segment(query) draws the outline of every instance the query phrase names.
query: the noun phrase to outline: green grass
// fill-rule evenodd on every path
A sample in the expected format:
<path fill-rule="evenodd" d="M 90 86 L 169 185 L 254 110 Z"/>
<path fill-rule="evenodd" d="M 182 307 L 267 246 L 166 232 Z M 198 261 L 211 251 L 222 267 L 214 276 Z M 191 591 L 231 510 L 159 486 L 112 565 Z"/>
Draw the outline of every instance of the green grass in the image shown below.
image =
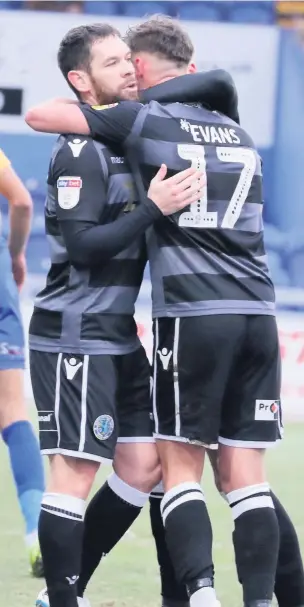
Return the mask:
<path fill-rule="evenodd" d="M 150 533 L 148 514 L 146 509 L 130 532 L 113 552 L 105 559 L 90 585 L 88 595 L 92 602 L 92 607 L 159 607 L 159 581 L 154 548 Z M 28 574 L 28 566 L 22 536 L 22 523 L 14 493 L 14 489 L 10 474 L 7 455 L 4 447 L 0 444 L 0 465 L 1 485 L 0 492 L 1 514 L 0 537 L 0 605 L 4 607 L 32 607 L 38 592 L 44 584 L 31 578 Z M 302 450 L 304 425 L 289 425 L 286 430 L 286 438 L 280 447 L 270 451 L 267 458 L 268 462 L 269 475 L 273 488 L 277 493 L 293 519 L 304 548 L 304 515 L 302 509 L 304 493 Z M 241 605 L 240 590 L 237 583 L 231 546 L 231 520 L 228 508 L 216 492 L 213 486 L 211 473 L 208 467 L 204 484 L 214 528 L 214 554 L 216 569 L 216 586 L 223 607 L 237 607 Z M 109 468 L 105 468 L 98 476 L 98 484 L 108 474 Z"/>

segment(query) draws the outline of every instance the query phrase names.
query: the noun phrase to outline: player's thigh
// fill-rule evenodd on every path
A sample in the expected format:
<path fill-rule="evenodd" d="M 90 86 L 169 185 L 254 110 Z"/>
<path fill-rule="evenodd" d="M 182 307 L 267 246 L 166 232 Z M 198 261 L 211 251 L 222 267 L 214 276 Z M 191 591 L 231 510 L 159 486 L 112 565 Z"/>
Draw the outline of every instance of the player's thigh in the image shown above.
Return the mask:
<path fill-rule="evenodd" d="M 78 458 L 91 461 L 100 462 L 113 459 L 117 436 L 118 427 L 116 413 L 117 379 L 115 357 L 107 355 L 86 355 L 42 352 L 31 350 L 30 355 L 30 367 L 33 392 L 38 414 L 40 443 L 42 453 L 48 455 L 59 455 Z"/>
<path fill-rule="evenodd" d="M 19 305 L 17 290 L 12 278 L 10 278 L 10 284 L 1 285 L 0 288 L 0 428 L 2 429 L 7 426 L 16 421 L 27 418 L 24 399 L 24 368 L 25 364 L 24 355 L 24 336 Z"/>
<path fill-rule="evenodd" d="M 118 386 L 117 411 L 119 426 L 119 434 L 114 461 L 114 468 L 116 472 L 124 481 L 138 489 L 147 492 L 156 485 L 160 478 L 160 468 L 158 455 L 153 435 L 152 409 L 150 393 L 150 366 L 144 349 L 142 346 L 135 351 L 129 354 L 119 357 L 118 364 Z"/>
<path fill-rule="evenodd" d="M 282 437 L 282 418 L 280 398 L 281 382 L 281 360 L 277 327 L 275 318 L 270 316 L 253 316 L 247 318 L 247 329 L 243 342 L 243 346 L 239 356 L 235 361 L 234 369 L 227 387 L 223 407 L 222 424 L 220 434 L 220 471 L 222 482 L 227 483 L 229 479 L 234 479 L 234 484 L 241 486 L 263 482 L 265 481 L 264 450 L 276 444 Z"/>
<path fill-rule="evenodd" d="M 247 316 L 247 329 L 243 339 L 243 345 L 238 357 L 234 361 L 234 367 L 226 389 L 223 407 L 220 442 L 225 445 L 244 448 L 257 448 L 263 449 L 273 445 L 282 437 L 282 421 L 280 397 L 281 385 L 281 359 L 277 326 L 274 316 Z"/>
<path fill-rule="evenodd" d="M 50 470 L 47 482 L 47 492 L 54 493 L 62 493 L 83 499 L 87 499 L 91 490 L 97 473 L 100 466 L 100 462 L 58 454 L 49 456 Z"/>
<path fill-rule="evenodd" d="M 156 438 L 214 447 L 217 443 L 220 424 L 222 401 L 231 366 L 231 360 L 238 345 L 239 319 L 235 317 L 219 316 L 201 316 L 199 317 L 158 319 L 154 324 L 154 358 L 153 381 L 153 411 L 155 423 L 155 434 Z"/>
<path fill-rule="evenodd" d="M 153 436 L 152 409 L 150 391 L 150 366 L 143 346 L 141 346 L 132 353 L 117 357 L 118 388 L 117 399 L 117 410 L 119 425 L 119 432 L 118 443 L 150 443 L 154 441 Z"/>

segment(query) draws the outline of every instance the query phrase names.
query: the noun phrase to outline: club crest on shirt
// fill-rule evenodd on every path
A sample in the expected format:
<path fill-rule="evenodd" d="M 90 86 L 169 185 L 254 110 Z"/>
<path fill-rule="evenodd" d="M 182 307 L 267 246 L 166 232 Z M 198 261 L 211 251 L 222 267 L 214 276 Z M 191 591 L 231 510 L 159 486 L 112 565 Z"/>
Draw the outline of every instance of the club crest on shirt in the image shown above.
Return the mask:
<path fill-rule="evenodd" d="M 58 198 L 58 203 L 61 208 L 65 210 L 69 210 L 73 208 L 78 204 L 80 197 L 80 193 L 82 186 L 82 179 L 79 177 L 63 176 L 58 178 L 57 182 Z"/>
<path fill-rule="evenodd" d="M 92 109 L 97 110 L 97 111 L 104 110 L 114 107 L 118 105 L 118 103 L 112 103 L 114 104 L 102 105 L 91 105 Z"/>

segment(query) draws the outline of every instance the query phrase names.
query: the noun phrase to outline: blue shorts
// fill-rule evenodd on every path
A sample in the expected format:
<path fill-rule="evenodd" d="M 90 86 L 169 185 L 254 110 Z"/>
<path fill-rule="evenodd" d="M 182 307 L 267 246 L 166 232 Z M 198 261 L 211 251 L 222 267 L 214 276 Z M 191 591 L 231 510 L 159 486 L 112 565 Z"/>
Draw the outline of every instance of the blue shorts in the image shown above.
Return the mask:
<path fill-rule="evenodd" d="M 0 243 L 0 370 L 19 369 L 24 369 L 25 363 L 24 351 L 25 347 L 24 340 L 24 335 L 21 317 L 19 301 L 19 293 L 12 274 L 10 256 L 8 250 Z"/>

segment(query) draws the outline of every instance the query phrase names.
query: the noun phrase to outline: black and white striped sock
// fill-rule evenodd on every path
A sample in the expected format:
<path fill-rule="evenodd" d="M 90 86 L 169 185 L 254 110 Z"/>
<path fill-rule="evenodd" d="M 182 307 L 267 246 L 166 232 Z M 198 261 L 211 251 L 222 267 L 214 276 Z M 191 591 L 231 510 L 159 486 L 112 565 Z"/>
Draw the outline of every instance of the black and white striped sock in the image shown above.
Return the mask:
<path fill-rule="evenodd" d="M 185 482 L 166 492 L 161 505 L 161 511 L 166 534 L 166 540 L 175 571 L 176 576 L 179 583 L 186 584 L 191 606 L 199 603 L 193 602 L 199 591 L 201 607 L 207 605 L 213 607 L 213 598 L 215 603 L 215 593 L 213 587 L 212 538 L 212 530 L 203 492 L 199 484 L 194 482 Z M 208 597 L 208 601 L 204 602 L 204 596 Z"/>
<path fill-rule="evenodd" d="M 104 556 L 108 554 L 131 526 L 139 515 L 143 507 L 149 498 L 149 494 L 142 492 L 126 483 L 113 472 L 98 492 L 94 495 L 87 508 L 85 518 L 81 572 L 78 583 L 78 596 L 82 597 L 91 578 L 95 570 Z"/>
<path fill-rule="evenodd" d="M 51 607 L 77 607 L 77 582 L 79 577 L 82 547 L 83 529 L 83 523 L 85 508 L 85 501 L 81 499 L 68 495 L 52 493 L 45 493 L 42 501 L 39 525 L 39 538 L 43 561 L 46 583 Z"/>
<path fill-rule="evenodd" d="M 270 607 L 272 603 L 279 547 L 279 527 L 268 483 L 262 483 L 235 490 L 227 494 L 227 499 L 231 509 L 235 525 L 235 529 L 233 535 L 236 563 L 239 579 L 243 587 L 243 597 L 245 607 Z"/>
<path fill-rule="evenodd" d="M 163 607 L 189 607 L 189 600 L 185 584 L 178 583 L 176 578 L 175 573 L 167 546 L 164 527 L 161 514 L 161 501 L 164 496 L 164 488 L 161 481 L 153 490 L 150 495 L 150 517 L 152 533 L 155 541 L 161 581 L 161 587 L 162 603 Z"/>

